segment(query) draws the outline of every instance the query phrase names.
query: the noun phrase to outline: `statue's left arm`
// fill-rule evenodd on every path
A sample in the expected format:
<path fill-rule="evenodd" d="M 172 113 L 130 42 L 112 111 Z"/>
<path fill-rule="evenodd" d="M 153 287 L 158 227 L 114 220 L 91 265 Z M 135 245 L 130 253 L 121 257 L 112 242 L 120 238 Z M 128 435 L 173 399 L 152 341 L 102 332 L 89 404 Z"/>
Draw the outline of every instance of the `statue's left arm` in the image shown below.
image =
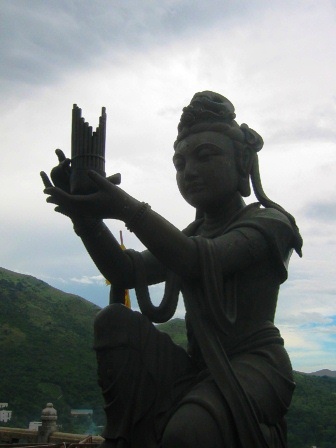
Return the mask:
<path fill-rule="evenodd" d="M 90 177 L 98 184 L 99 190 L 95 193 L 88 195 L 72 195 L 59 188 L 50 186 L 43 191 L 48 195 L 47 202 L 56 204 L 55 210 L 70 217 L 75 215 L 83 218 L 108 219 L 117 219 L 123 221 L 137 236 L 150 252 L 169 269 L 181 275 L 191 277 L 195 275 L 198 269 L 197 256 L 197 249 L 193 241 L 161 216 L 155 212 L 147 205 L 132 197 L 119 187 L 113 184 L 95 172 L 90 172 Z"/>

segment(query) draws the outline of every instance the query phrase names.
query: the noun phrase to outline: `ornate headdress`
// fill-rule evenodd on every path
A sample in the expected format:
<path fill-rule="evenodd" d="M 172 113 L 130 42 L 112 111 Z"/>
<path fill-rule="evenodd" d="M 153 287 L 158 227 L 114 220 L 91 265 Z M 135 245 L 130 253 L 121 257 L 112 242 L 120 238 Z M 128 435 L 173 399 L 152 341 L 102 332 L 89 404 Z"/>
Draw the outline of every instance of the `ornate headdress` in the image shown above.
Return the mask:
<path fill-rule="evenodd" d="M 246 145 L 257 153 L 263 146 L 263 139 L 259 134 L 245 124 L 239 126 L 235 120 L 236 116 L 234 106 L 228 99 L 221 95 L 210 91 L 205 91 L 194 94 L 189 106 L 183 108 L 183 110 L 178 127 L 178 134 L 175 142 L 174 147 L 189 134 L 207 131 L 213 131 L 225 134 L 234 141 Z"/>
<path fill-rule="evenodd" d="M 221 133 L 229 137 L 233 142 L 235 147 L 244 147 L 253 151 L 254 157 L 250 175 L 255 196 L 262 205 L 267 208 L 271 207 L 277 209 L 287 216 L 293 227 L 295 238 L 294 247 L 297 253 L 301 256 L 302 239 L 293 216 L 282 207 L 268 198 L 263 189 L 260 178 L 258 158 L 257 152 L 263 148 L 263 138 L 246 124 L 242 124 L 239 126 L 235 120 L 236 115 L 233 104 L 226 98 L 220 94 L 209 91 L 195 93 L 188 107 L 183 108 L 183 112 L 180 119 L 177 138 L 174 144 L 174 149 L 179 142 L 190 134 L 193 134 L 206 131 L 213 131 Z"/>

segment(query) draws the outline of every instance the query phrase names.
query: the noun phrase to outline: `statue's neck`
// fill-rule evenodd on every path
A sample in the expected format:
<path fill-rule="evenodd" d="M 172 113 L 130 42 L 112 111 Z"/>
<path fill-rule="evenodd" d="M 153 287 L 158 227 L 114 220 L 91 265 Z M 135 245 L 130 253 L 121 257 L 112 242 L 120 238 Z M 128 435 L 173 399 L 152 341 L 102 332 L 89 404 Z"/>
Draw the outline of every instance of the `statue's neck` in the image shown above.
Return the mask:
<path fill-rule="evenodd" d="M 239 193 L 230 202 L 215 210 L 206 212 L 204 215 L 204 220 L 199 230 L 201 235 L 207 236 L 218 232 L 216 231 L 224 228 L 233 220 L 236 215 L 246 207 L 246 205 L 243 199 Z"/>

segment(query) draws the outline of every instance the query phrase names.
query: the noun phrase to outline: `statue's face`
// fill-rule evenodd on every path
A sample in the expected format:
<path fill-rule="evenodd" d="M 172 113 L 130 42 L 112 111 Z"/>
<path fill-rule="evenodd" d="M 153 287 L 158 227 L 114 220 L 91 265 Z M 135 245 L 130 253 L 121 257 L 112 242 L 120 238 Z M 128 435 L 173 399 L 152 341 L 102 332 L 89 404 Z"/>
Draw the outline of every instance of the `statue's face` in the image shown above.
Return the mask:
<path fill-rule="evenodd" d="M 217 132 L 209 131 L 189 135 L 179 142 L 176 148 L 173 160 L 176 170 L 176 174 L 177 184 L 181 194 L 189 204 L 205 212 L 213 212 L 229 203 L 238 192 L 238 186 L 239 176 L 236 165 L 233 143 L 230 138 Z"/>

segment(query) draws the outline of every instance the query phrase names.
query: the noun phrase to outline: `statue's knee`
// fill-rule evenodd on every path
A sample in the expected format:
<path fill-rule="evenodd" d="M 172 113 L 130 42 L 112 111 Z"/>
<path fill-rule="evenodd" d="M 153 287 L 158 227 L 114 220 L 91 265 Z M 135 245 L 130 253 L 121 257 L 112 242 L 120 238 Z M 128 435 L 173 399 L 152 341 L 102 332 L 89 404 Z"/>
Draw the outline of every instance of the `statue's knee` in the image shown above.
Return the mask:
<path fill-rule="evenodd" d="M 121 304 L 111 304 L 100 311 L 97 315 L 94 322 L 94 328 L 100 327 L 111 326 L 112 324 L 119 323 L 124 320 L 131 311 L 128 308 Z"/>
<path fill-rule="evenodd" d="M 94 322 L 94 345 L 95 349 L 109 348 L 111 346 L 119 345 L 119 344 L 128 342 L 128 329 L 131 327 L 133 318 L 131 310 L 120 304 L 112 304 L 101 310 L 97 315 Z"/>
<path fill-rule="evenodd" d="M 196 446 L 205 446 L 208 448 L 223 448 L 222 437 L 216 422 L 207 410 L 196 404 L 190 403 L 180 407 L 172 417 L 168 423 L 163 434 L 162 445 L 163 448 L 192 448 Z"/>

